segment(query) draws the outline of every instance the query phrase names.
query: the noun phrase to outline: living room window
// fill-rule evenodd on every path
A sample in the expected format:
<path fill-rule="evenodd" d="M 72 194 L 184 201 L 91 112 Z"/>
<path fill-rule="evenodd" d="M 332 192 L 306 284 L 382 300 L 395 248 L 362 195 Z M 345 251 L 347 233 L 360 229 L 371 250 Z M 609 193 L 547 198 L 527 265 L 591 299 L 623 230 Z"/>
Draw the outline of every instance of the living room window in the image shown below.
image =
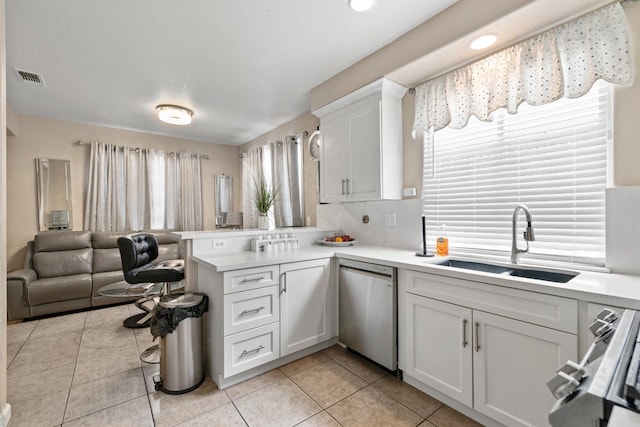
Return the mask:
<path fill-rule="evenodd" d="M 607 153 L 612 141 L 612 90 L 609 84 L 598 81 L 586 95 L 575 99 L 563 99 L 541 106 L 520 105 L 516 115 L 507 114 L 504 109 L 494 111 L 491 122 L 482 122 L 472 117 L 467 126 L 457 130 L 446 128 L 424 136 L 423 211 L 427 220 L 427 232 L 434 244 L 436 235 L 443 233 L 449 238 L 450 253 L 455 255 L 478 254 L 507 258 L 511 245 L 511 219 L 514 208 L 519 204 L 527 204 L 532 214 L 536 240 L 530 244 L 530 252 L 522 257 L 564 263 L 603 266 L 605 257 L 605 191 L 607 184 Z M 520 242 L 522 231 L 523 215 L 517 233 Z"/>

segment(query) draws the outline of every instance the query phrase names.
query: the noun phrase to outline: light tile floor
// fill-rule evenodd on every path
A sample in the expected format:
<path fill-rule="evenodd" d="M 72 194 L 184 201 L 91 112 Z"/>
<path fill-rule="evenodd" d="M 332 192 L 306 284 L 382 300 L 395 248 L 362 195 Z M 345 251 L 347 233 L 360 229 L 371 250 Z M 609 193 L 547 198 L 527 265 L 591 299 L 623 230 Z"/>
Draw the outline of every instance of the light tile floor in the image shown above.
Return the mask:
<path fill-rule="evenodd" d="M 196 391 L 180 395 L 170 395 L 154 390 L 152 378 L 159 371 L 159 366 L 141 363 L 138 355 L 153 343 L 149 329 L 132 330 L 122 327 L 122 319 L 140 311 L 132 304 L 112 307 L 7 325 L 8 370 L 8 401 L 13 405 L 10 427 L 29 426 L 177 426 L 395 426 L 450 427 L 479 426 L 475 422 L 434 399 L 397 379 L 366 360 L 337 346 L 332 347 L 223 390 L 219 390 L 209 377 Z"/>

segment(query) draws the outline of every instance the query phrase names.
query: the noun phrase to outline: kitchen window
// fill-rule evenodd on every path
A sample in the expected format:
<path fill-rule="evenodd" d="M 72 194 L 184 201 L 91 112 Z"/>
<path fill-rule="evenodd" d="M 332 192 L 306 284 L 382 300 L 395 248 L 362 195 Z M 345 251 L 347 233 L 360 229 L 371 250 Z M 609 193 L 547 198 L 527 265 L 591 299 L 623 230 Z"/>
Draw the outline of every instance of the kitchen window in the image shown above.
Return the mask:
<path fill-rule="evenodd" d="M 465 128 L 456 130 L 446 128 L 424 136 L 423 211 L 427 220 L 427 230 L 431 243 L 435 243 L 435 236 L 442 234 L 449 238 L 450 253 L 457 255 L 481 254 L 508 259 L 511 245 L 511 219 L 514 208 L 519 204 L 526 204 L 532 212 L 536 240 L 530 243 L 530 252 L 521 258 L 582 265 L 603 266 L 605 257 L 605 191 L 607 184 L 607 154 L 612 142 L 612 87 L 599 80 L 586 95 L 575 99 L 563 99 L 541 106 L 520 105 L 516 115 L 507 114 L 503 108 L 493 113 L 491 122 L 482 122 L 473 117 Z M 518 221 L 517 237 L 522 248 L 523 214 Z"/>

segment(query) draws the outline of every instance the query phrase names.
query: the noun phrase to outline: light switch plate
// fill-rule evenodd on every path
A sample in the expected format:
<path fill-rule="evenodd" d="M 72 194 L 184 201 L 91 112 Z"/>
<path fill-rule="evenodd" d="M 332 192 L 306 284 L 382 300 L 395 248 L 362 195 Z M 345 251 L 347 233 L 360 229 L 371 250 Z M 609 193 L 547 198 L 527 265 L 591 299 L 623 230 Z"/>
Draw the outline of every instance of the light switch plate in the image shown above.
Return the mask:
<path fill-rule="evenodd" d="M 408 188 L 404 188 L 403 191 L 403 196 L 406 197 L 415 197 L 417 194 L 416 188 L 414 187 L 410 187 Z"/>

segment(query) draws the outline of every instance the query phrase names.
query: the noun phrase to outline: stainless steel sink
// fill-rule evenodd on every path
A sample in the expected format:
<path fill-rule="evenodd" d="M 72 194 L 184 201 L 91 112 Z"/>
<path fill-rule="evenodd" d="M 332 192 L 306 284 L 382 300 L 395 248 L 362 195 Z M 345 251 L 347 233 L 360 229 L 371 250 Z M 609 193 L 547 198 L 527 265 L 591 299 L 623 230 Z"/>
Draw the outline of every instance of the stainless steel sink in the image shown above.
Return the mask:
<path fill-rule="evenodd" d="M 553 282 L 560 283 L 566 283 L 578 275 L 580 273 L 574 272 L 565 272 L 530 269 L 516 268 L 508 274 L 515 277 L 521 277 Z"/>
<path fill-rule="evenodd" d="M 478 271 L 500 275 L 506 275 L 552 282 L 559 283 L 567 283 L 580 273 L 569 271 L 525 267 L 521 267 L 517 265 L 503 265 L 476 261 L 472 261 L 453 259 L 448 260 L 436 263 L 438 265 L 450 267 Z"/>
<path fill-rule="evenodd" d="M 437 263 L 439 265 L 457 268 L 479 271 L 490 273 L 500 274 L 510 272 L 512 269 L 503 266 L 491 264 L 480 262 L 451 259 L 446 261 Z"/>

